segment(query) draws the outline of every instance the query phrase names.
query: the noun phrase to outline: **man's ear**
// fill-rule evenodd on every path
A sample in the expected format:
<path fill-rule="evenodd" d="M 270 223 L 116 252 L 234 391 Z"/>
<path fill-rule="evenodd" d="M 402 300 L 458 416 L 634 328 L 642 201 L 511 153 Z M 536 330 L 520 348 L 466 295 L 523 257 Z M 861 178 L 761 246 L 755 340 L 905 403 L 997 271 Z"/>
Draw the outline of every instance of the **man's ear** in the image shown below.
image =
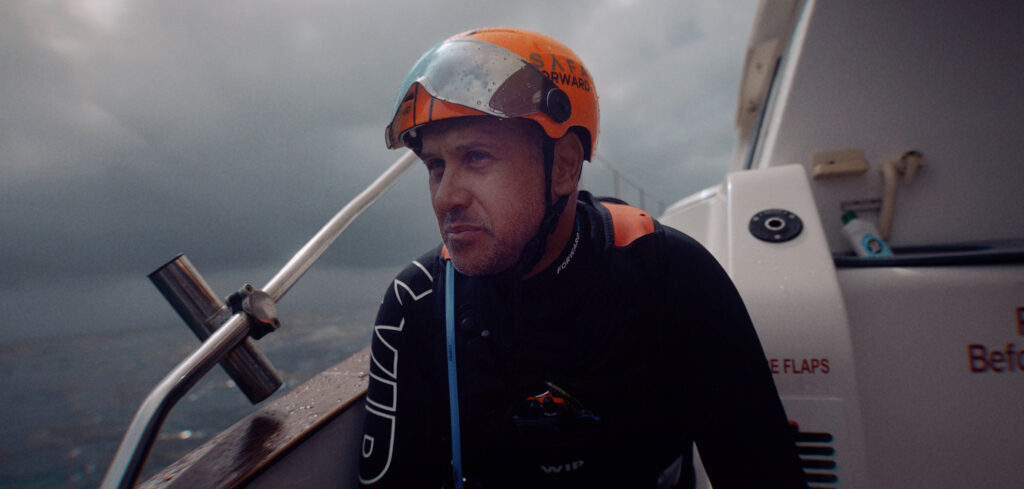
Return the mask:
<path fill-rule="evenodd" d="M 576 191 L 580 177 L 583 161 L 583 150 L 582 143 L 576 133 L 570 130 L 555 142 L 554 151 L 554 158 L 552 170 L 552 192 L 558 197 L 571 194 Z"/>

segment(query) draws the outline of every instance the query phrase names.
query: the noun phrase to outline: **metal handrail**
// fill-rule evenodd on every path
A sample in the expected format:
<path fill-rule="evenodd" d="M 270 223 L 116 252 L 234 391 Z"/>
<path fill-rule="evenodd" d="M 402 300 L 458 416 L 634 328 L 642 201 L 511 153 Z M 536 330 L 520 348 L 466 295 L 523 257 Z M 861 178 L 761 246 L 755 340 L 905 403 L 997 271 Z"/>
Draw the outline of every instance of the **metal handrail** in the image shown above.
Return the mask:
<path fill-rule="evenodd" d="M 407 151 L 371 184 L 351 201 L 330 220 L 262 289 L 277 303 L 285 294 L 343 231 L 352 222 L 366 209 L 371 205 L 394 183 L 396 179 L 416 161 L 417 157 L 412 151 Z"/>
<path fill-rule="evenodd" d="M 146 398 L 136 413 L 101 484 L 102 489 L 128 489 L 133 487 L 163 423 L 171 409 L 208 371 L 249 335 L 250 327 L 246 314 L 235 314 L 221 326 L 196 350 L 170 372 Z M 408 150 L 372 183 L 337 213 L 267 284 L 263 289 L 275 302 L 279 301 L 334 241 L 358 216 L 378 199 L 416 159 L 415 154 Z"/>

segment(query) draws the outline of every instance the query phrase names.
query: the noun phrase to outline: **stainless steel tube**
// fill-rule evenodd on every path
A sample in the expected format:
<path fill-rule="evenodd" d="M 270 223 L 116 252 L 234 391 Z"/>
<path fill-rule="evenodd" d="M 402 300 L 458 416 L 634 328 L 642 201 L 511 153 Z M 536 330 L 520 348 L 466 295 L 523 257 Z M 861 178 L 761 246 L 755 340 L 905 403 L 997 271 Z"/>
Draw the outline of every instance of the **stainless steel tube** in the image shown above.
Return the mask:
<path fill-rule="evenodd" d="M 217 296 L 184 254 L 179 255 L 150 274 L 149 278 L 200 340 L 204 341 L 232 315 L 228 306 Z M 220 362 L 225 371 L 254 405 L 270 396 L 282 385 L 283 381 L 279 374 L 262 352 L 257 349 L 252 339 L 246 338 Z"/>
<path fill-rule="evenodd" d="M 170 410 L 185 393 L 222 358 L 240 343 L 246 340 L 249 333 L 249 326 L 244 315 L 234 315 L 218 329 L 194 352 L 170 372 L 147 397 L 137 412 L 104 478 L 101 489 L 127 489 L 133 486 L 163 422 Z M 417 158 L 410 150 L 397 159 L 384 173 L 333 217 L 282 269 L 263 289 L 276 302 L 287 292 L 352 221 L 379 198 Z"/>
<path fill-rule="evenodd" d="M 132 423 L 126 433 L 101 486 L 102 489 L 129 489 L 133 486 L 163 422 L 172 407 L 227 353 L 247 337 L 249 329 L 245 316 L 241 314 L 232 317 L 218 329 L 196 350 L 167 375 L 147 397 L 136 413 Z"/>
<path fill-rule="evenodd" d="M 375 202 L 397 179 L 405 171 L 417 160 L 413 151 L 408 151 L 400 157 L 380 176 L 342 209 L 264 286 L 263 290 L 275 300 L 279 301 L 344 230 L 353 221 L 367 208 Z"/>

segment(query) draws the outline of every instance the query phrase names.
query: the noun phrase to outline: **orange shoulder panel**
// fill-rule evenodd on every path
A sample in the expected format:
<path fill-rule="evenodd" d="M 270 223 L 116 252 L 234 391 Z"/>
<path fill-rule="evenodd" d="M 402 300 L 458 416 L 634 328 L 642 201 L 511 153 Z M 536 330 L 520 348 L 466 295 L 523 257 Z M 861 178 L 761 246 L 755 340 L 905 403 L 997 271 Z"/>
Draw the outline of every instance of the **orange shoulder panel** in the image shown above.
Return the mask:
<path fill-rule="evenodd" d="M 620 247 L 627 246 L 635 240 L 647 234 L 654 232 L 654 223 L 653 219 L 649 214 L 642 210 L 628 205 L 617 204 L 606 202 L 601 202 L 610 212 L 612 219 L 615 246 Z"/>

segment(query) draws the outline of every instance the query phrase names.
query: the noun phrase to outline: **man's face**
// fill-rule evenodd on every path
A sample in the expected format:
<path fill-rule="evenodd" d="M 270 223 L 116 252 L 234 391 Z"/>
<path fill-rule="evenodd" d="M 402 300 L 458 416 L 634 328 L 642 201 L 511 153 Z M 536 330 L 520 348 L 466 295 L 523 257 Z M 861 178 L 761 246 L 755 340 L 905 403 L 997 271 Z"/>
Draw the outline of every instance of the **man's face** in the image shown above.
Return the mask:
<path fill-rule="evenodd" d="M 458 271 L 470 275 L 494 274 L 505 270 L 515 264 L 526 243 L 535 235 L 543 216 L 545 206 L 543 160 L 541 145 L 541 130 L 531 122 L 519 119 L 501 119 L 493 117 L 468 117 L 435 122 L 423 129 L 420 156 L 428 171 L 431 202 L 438 222 L 440 233 Z"/>

